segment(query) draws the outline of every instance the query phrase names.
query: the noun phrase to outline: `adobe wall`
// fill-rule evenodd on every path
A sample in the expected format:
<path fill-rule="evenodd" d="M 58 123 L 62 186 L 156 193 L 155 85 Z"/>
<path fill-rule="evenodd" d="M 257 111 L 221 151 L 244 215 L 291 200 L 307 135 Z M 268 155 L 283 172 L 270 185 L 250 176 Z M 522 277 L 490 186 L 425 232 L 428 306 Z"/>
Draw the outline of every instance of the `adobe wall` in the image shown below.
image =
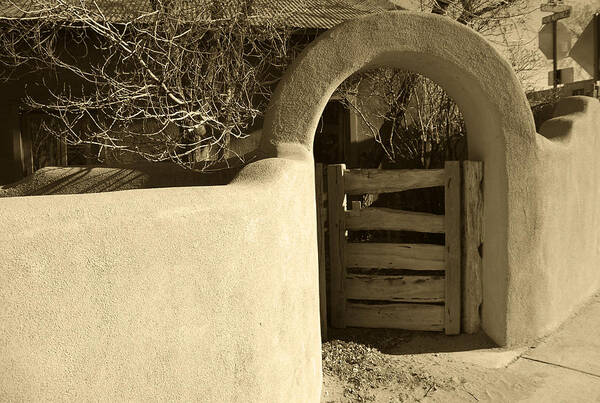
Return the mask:
<path fill-rule="evenodd" d="M 226 402 L 317 402 L 320 395 L 321 379 L 317 252 L 312 159 L 299 160 L 267 159 L 247 167 L 234 183 L 224 186 L 152 189 L 93 194 L 0 198 L 0 322 L 0 400 L 17 401 L 195 401 Z"/>
<path fill-rule="evenodd" d="M 594 98 L 580 96 L 561 99 L 555 108 L 554 118 L 545 122 L 540 129 L 541 136 L 535 137 L 540 153 L 540 163 L 537 168 L 541 191 L 537 206 L 540 217 L 536 231 L 540 239 L 538 256 L 540 260 L 534 272 L 520 272 L 518 284 L 529 284 L 516 291 L 524 295 L 531 293 L 529 298 L 520 298 L 514 304 L 528 306 L 530 297 L 539 307 L 529 319 L 532 326 L 542 334 L 554 329 L 600 288 L 600 161 L 597 157 L 600 153 L 600 103 Z"/>

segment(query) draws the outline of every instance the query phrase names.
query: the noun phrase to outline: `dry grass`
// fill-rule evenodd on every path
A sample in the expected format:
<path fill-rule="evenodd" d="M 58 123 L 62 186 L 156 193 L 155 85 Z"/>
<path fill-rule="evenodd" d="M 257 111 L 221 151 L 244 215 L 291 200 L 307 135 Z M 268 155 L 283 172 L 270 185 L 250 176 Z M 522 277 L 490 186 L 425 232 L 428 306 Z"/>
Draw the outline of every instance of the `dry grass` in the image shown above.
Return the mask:
<path fill-rule="evenodd" d="M 331 340 L 323 343 L 322 350 L 323 370 L 325 375 L 337 378 L 343 385 L 343 397 L 349 401 L 358 402 L 366 402 L 377 401 L 380 389 L 390 386 L 394 391 L 395 401 L 413 401 L 418 396 L 425 396 L 438 388 L 445 385 L 448 381 L 440 382 L 432 376 L 405 362 L 401 362 L 395 357 L 384 354 L 374 347 L 350 341 Z"/>

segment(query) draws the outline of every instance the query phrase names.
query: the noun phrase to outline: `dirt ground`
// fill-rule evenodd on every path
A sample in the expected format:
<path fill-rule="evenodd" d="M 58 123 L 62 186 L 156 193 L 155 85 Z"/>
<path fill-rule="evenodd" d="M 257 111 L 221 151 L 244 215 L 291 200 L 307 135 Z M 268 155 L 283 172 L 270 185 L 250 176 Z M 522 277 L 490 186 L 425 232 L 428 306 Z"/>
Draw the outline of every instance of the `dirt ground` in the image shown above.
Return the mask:
<path fill-rule="evenodd" d="M 330 329 L 329 340 L 323 344 L 323 368 L 324 376 L 321 403 L 338 402 L 450 402 L 491 401 L 512 402 L 524 399 L 543 383 L 544 374 L 526 373 L 512 366 L 496 368 L 464 358 L 463 351 L 489 351 L 503 353 L 483 334 L 448 337 L 437 333 L 368 329 L 346 329 L 342 331 Z M 518 354 L 513 355 L 506 364 L 518 358 Z"/>

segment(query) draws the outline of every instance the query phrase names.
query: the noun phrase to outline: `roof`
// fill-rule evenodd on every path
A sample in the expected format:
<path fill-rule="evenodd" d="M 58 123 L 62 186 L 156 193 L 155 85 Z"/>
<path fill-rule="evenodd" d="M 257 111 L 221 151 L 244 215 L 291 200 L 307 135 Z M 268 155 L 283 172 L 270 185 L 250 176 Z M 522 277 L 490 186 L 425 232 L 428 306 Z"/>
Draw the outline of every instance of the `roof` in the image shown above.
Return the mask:
<path fill-rule="evenodd" d="M 375 13 L 384 12 L 390 10 L 401 9 L 389 0 L 255 0 L 253 8 L 257 18 L 275 19 L 282 22 L 288 26 L 298 28 L 330 28 L 344 21 Z M 158 0 L 95 0 L 99 8 L 107 19 L 114 22 L 125 22 L 153 11 L 152 4 Z M 29 18 L 43 0 L 0 0 L 0 18 Z M 207 9 L 214 0 L 161 0 L 172 2 L 176 8 L 184 17 L 195 19 L 208 17 Z M 226 10 L 236 9 L 235 3 L 239 4 L 239 0 L 224 0 L 215 2 Z M 72 4 L 78 4 L 82 0 L 62 0 Z M 48 4 L 58 3 L 45 0 Z M 91 0 L 87 4 L 94 4 Z"/>

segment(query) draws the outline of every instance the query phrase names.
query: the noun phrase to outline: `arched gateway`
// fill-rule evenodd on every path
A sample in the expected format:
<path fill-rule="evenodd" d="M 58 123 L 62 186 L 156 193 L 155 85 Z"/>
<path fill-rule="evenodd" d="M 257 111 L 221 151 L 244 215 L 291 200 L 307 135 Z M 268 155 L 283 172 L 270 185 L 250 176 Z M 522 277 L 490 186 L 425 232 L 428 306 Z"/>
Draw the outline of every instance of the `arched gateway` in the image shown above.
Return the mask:
<path fill-rule="evenodd" d="M 535 159 L 535 126 L 528 102 L 512 68 L 485 39 L 467 27 L 440 16 L 410 12 L 389 12 L 346 22 L 319 37 L 297 58 L 280 83 L 271 101 L 263 130 L 262 149 L 271 154 L 288 155 L 291 144 L 300 144 L 304 150 L 310 151 L 320 115 L 333 92 L 342 81 L 355 72 L 381 66 L 390 66 L 405 69 L 428 76 L 442 86 L 460 107 L 466 122 L 470 159 L 484 161 L 485 201 L 483 263 L 483 326 L 486 332 L 498 342 L 504 345 L 507 337 L 507 305 L 509 272 L 515 263 L 526 264 L 529 240 L 528 236 L 533 204 L 524 203 L 522 191 L 527 188 L 528 198 L 534 197 L 535 187 L 530 183 L 529 168 Z"/>

